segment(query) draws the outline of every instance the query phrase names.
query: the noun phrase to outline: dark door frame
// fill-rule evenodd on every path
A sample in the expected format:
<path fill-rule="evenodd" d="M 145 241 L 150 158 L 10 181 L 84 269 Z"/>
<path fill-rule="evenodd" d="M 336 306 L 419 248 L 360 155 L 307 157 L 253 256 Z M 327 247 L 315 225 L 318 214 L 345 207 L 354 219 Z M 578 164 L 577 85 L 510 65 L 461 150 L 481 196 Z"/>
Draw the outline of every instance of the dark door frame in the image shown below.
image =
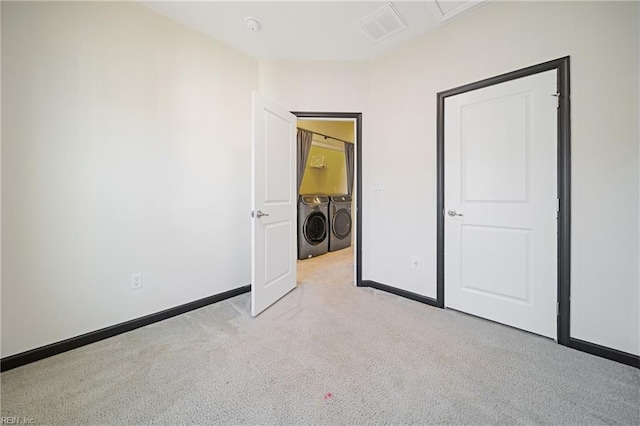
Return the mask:
<path fill-rule="evenodd" d="M 444 106 L 446 98 L 467 92 L 551 70 L 557 70 L 557 89 L 559 104 L 557 111 L 557 196 L 559 200 L 559 209 L 557 223 L 557 298 L 558 302 L 557 317 L 557 340 L 560 345 L 571 346 L 570 331 L 570 248 L 571 190 L 570 179 L 571 175 L 570 128 L 570 56 L 561 58 L 440 92 L 437 95 L 437 307 L 445 308 L 444 292 L 445 288 L 444 259 L 445 237 L 444 232 L 444 192 L 445 188 L 444 173 L 445 166 L 444 149 L 445 136 L 444 132 L 445 114 Z"/>
<path fill-rule="evenodd" d="M 356 112 L 318 112 L 296 111 L 291 112 L 299 118 L 322 118 L 328 121 L 332 119 L 354 119 L 356 124 L 355 145 L 356 156 L 355 161 L 356 172 L 355 177 L 356 205 L 356 271 L 355 282 L 356 286 L 362 286 L 362 214 L 362 142 L 362 113 Z"/>

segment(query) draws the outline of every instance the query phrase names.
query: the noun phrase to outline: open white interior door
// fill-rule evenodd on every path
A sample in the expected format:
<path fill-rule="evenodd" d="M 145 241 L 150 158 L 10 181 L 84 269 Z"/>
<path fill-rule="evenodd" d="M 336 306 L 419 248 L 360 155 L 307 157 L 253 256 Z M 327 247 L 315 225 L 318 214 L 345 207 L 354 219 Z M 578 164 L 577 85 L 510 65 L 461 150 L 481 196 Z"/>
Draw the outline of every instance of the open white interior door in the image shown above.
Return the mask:
<path fill-rule="evenodd" d="M 252 168 L 252 279 L 251 283 L 252 315 L 256 316 L 290 291 L 296 286 L 296 183 L 296 128 L 297 118 L 285 109 L 266 98 L 259 93 L 253 91 L 252 96 L 253 120 Z"/>

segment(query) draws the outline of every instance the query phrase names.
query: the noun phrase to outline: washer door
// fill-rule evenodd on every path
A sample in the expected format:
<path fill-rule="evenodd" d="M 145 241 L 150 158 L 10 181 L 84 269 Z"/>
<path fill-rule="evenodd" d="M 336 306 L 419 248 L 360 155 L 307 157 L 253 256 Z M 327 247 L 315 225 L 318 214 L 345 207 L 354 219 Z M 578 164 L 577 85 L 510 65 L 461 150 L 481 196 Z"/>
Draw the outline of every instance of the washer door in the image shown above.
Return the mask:
<path fill-rule="evenodd" d="M 304 226 L 304 236 L 307 242 L 312 245 L 317 245 L 321 243 L 326 239 L 327 233 L 327 223 L 325 215 L 320 212 L 316 211 L 307 216 Z"/>
<path fill-rule="evenodd" d="M 346 209 L 341 209 L 336 212 L 334 216 L 332 225 L 333 233 L 338 239 L 343 239 L 348 237 L 351 233 L 352 221 L 350 212 Z"/>

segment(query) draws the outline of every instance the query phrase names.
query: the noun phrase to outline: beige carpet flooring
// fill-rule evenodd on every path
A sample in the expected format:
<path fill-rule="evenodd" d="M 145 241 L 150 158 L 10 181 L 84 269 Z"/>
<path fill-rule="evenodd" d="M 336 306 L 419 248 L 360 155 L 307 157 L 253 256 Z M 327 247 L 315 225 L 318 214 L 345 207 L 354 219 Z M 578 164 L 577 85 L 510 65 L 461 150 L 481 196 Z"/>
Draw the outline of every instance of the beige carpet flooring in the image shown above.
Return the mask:
<path fill-rule="evenodd" d="M 249 316 L 250 298 L 247 294 L 1 374 L 1 415 L 26 417 L 39 424 L 80 425 L 103 424 L 449 424 L 613 424 L 640 425 L 640 370 L 564 347 L 544 338 L 450 310 L 442 310 L 372 289 L 353 287 L 352 251 L 346 250 L 301 262 L 298 287 L 256 319 Z"/>

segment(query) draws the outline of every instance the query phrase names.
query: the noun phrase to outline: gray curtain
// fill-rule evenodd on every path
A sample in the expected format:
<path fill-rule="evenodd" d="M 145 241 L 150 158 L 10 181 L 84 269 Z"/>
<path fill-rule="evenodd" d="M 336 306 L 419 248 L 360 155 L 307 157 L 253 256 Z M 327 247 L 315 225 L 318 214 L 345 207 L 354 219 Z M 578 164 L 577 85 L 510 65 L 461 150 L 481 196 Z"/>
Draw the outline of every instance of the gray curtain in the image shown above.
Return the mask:
<path fill-rule="evenodd" d="M 313 133 L 302 129 L 298 129 L 297 134 L 297 164 L 298 168 L 297 173 L 298 195 L 299 194 L 305 170 L 311 147 L 312 141 Z"/>
<path fill-rule="evenodd" d="M 354 177 L 354 144 L 348 143 L 344 143 L 345 147 L 346 176 L 347 178 L 347 192 L 350 196 L 352 194 Z"/>

